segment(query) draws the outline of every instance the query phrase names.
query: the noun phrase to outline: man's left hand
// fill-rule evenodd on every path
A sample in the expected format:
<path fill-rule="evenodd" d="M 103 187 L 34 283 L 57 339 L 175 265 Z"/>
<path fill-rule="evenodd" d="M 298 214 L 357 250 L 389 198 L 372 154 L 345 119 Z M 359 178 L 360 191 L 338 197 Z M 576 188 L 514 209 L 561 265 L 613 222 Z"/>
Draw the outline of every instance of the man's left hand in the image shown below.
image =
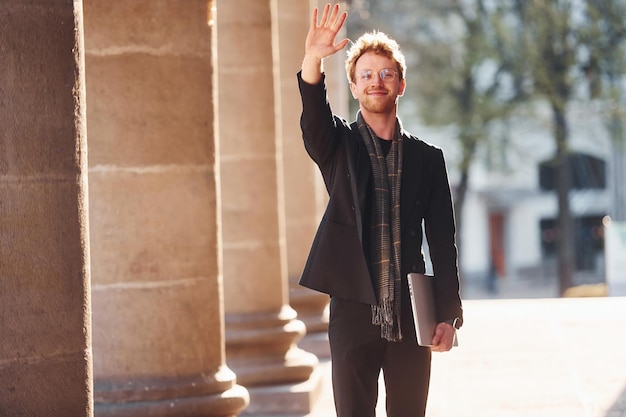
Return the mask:
<path fill-rule="evenodd" d="M 431 350 L 435 352 L 447 352 L 452 348 L 456 331 L 454 327 L 450 324 L 443 322 L 437 324 L 435 331 L 435 335 L 433 336 Z"/>

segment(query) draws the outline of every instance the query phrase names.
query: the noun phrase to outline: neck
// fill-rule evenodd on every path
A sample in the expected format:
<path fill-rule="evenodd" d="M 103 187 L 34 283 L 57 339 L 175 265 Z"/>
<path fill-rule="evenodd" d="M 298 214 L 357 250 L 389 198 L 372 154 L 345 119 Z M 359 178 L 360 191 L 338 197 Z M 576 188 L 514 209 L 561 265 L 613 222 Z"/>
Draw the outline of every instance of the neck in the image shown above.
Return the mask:
<path fill-rule="evenodd" d="M 385 113 L 374 113 L 365 111 L 361 108 L 361 113 L 364 121 L 367 123 L 370 128 L 379 138 L 387 140 L 392 140 L 395 134 L 396 120 L 396 111 Z"/>

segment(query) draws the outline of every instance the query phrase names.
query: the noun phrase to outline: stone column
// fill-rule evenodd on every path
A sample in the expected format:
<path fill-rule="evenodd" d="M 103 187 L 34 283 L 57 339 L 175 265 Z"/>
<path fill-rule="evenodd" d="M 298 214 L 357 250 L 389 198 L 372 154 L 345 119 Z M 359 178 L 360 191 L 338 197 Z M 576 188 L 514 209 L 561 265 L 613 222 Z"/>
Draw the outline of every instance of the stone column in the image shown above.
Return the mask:
<path fill-rule="evenodd" d="M 170 1 L 162 0 L 90 0 L 85 10 L 87 58 L 88 116 L 90 127 L 90 159 L 92 242 L 95 406 L 96 416 L 236 416 L 248 403 L 247 391 L 235 383 L 235 375 L 225 365 L 222 283 L 219 257 L 218 196 L 213 126 L 212 35 L 209 23 L 209 3 L 205 0 Z"/>
<path fill-rule="evenodd" d="M 251 400 L 249 414 L 281 414 L 300 411 L 308 412 L 310 389 L 294 388 L 295 384 L 309 381 L 318 360 L 315 356 L 298 348 L 297 343 L 305 332 L 304 323 L 296 319 L 296 313 L 288 304 L 288 290 L 285 231 L 282 143 L 276 128 L 280 110 L 275 96 L 279 91 L 275 87 L 272 41 L 271 0 L 229 0 L 218 2 L 218 23 L 219 129 L 223 209 L 224 261 L 227 357 L 240 382 L 250 390 Z M 263 389 L 272 386 L 271 392 Z"/>
<path fill-rule="evenodd" d="M 90 309 L 87 183 L 87 153 L 85 115 L 83 24 L 81 1 L 54 2 L 33 0 L 26 2 L 3 2 L 0 10 L 0 181 L 0 414 L 8 416 L 93 416 Z"/>
<path fill-rule="evenodd" d="M 320 216 L 316 205 L 317 185 L 317 168 L 304 149 L 299 121 L 302 109 L 296 74 L 300 69 L 303 57 L 305 39 L 309 27 L 312 8 L 309 1 L 276 0 L 277 8 L 277 42 L 279 58 L 277 63 L 279 76 L 277 77 L 279 93 L 276 97 L 280 110 L 280 117 L 277 126 L 278 137 L 282 138 L 284 175 L 285 181 L 285 206 L 287 261 L 291 305 L 297 310 L 298 316 L 306 325 L 307 334 L 300 345 L 321 357 L 329 356 L 326 333 L 328 322 L 328 296 L 300 286 L 298 282 L 319 222 Z"/>

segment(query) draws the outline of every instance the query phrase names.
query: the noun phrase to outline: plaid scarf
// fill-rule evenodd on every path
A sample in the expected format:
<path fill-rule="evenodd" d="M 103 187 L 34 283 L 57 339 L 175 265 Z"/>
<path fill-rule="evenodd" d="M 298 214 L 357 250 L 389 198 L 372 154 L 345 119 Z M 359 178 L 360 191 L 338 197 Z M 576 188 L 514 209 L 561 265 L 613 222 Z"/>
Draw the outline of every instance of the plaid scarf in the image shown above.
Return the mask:
<path fill-rule="evenodd" d="M 376 136 L 365 122 L 360 112 L 357 116 L 357 126 L 369 154 L 372 171 L 374 188 L 372 194 L 370 223 L 371 227 L 370 242 L 370 255 L 373 278 L 378 290 L 378 305 L 372 305 L 372 323 L 381 326 L 381 337 L 390 341 L 402 341 L 402 335 L 400 323 L 401 313 L 401 269 L 400 189 L 402 169 L 403 145 L 399 121 L 396 121 L 396 129 L 390 150 L 386 158 Z"/>

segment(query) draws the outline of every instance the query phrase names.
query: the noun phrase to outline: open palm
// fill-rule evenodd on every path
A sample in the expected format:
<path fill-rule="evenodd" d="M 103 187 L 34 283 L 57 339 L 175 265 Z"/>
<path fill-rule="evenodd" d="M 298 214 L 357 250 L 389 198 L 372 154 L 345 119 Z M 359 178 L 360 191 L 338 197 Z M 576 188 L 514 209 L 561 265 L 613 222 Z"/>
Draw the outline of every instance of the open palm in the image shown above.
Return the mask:
<path fill-rule="evenodd" d="M 331 9 L 331 4 L 326 4 L 323 11 L 320 23 L 317 23 L 318 17 L 318 8 L 313 9 L 311 24 L 305 42 L 305 51 L 306 55 L 322 59 L 331 55 L 343 49 L 349 41 L 347 38 L 335 44 L 336 37 L 347 17 L 347 12 L 339 13 L 339 5 L 335 4 Z"/>

